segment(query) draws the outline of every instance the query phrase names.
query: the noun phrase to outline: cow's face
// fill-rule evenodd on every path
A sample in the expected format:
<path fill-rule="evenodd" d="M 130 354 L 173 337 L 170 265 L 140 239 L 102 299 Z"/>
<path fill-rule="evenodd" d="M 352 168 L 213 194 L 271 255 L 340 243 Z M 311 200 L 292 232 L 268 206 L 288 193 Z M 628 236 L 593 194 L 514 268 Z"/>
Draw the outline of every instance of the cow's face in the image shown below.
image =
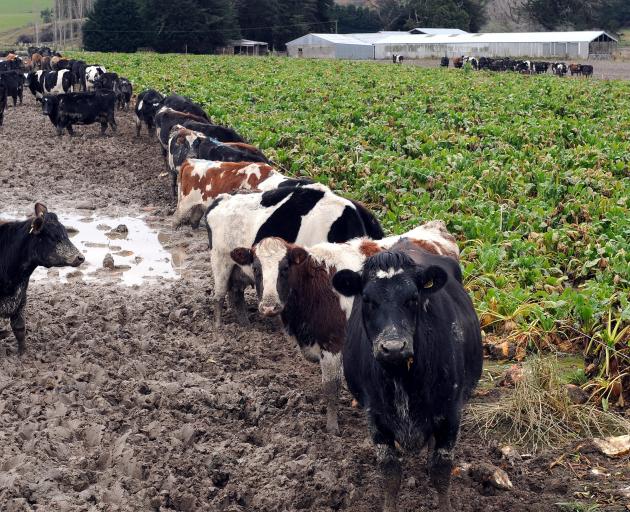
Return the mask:
<path fill-rule="evenodd" d="M 263 240 L 253 248 L 239 248 L 232 251 L 231 255 L 234 261 L 241 265 L 251 265 L 253 270 L 256 288 L 260 300 L 259 311 L 261 315 L 269 317 L 277 316 L 283 311 L 288 299 L 291 286 L 291 276 L 306 259 L 307 255 L 306 251 L 300 247 L 294 246 L 279 238 L 270 237 Z"/>
<path fill-rule="evenodd" d="M 447 275 L 442 268 L 435 266 L 425 268 L 415 264 L 404 253 L 384 252 L 367 259 L 362 274 L 348 270 L 339 271 L 333 278 L 333 286 L 342 294 L 348 296 L 361 296 L 359 306 L 365 333 L 371 346 L 373 355 L 379 363 L 389 366 L 412 365 L 414 356 L 414 343 L 418 322 L 418 315 L 423 314 L 424 303 L 428 300 L 428 296 L 441 288 L 446 283 Z"/>
<path fill-rule="evenodd" d="M 57 216 L 53 213 L 49 213 L 44 205 L 38 202 L 35 206 L 35 216 L 32 221 L 29 233 L 29 253 L 33 259 L 33 263 L 47 268 L 69 266 L 77 267 L 83 263 L 85 258 L 71 242 L 65 228 L 58 220 Z"/>
<path fill-rule="evenodd" d="M 57 99 L 55 96 L 47 95 L 42 98 L 42 111 L 44 115 L 50 115 L 55 113 L 57 103 Z"/>

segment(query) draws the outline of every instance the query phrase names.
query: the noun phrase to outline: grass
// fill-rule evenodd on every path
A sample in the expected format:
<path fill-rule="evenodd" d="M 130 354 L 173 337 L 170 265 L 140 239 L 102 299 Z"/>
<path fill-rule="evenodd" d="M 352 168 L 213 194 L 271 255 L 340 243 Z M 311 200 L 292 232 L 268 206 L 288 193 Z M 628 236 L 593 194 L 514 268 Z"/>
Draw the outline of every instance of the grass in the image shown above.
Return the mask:
<path fill-rule="evenodd" d="M 535 452 L 564 445 L 569 442 L 588 437 L 605 437 L 611 435 L 624 434 L 630 430 L 630 422 L 620 416 L 600 409 L 592 405 L 580 405 L 572 404 L 567 395 L 565 384 L 560 375 L 560 368 L 556 358 L 533 356 L 523 366 L 523 380 L 516 383 L 514 391 L 497 402 L 476 404 L 470 407 L 467 421 L 476 426 L 485 437 L 494 438 L 500 433 L 503 441 L 525 447 Z"/>
<path fill-rule="evenodd" d="M 443 219 L 460 244 L 465 282 L 488 333 L 510 332 L 515 341 L 531 348 L 551 346 L 561 340 L 573 340 L 577 349 L 608 327 L 608 313 L 623 326 L 630 324 L 630 81 L 560 80 L 552 76 L 530 76 L 384 65 L 380 63 L 180 55 L 79 53 L 87 61 L 101 63 L 132 80 L 137 91 L 147 88 L 184 94 L 201 104 L 216 122 L 233 126 L 293 175 L 308 175 L 353 198 L 366 202 L 378 215 L 387 232 L 399 233 L 428 219 Z"/>
<path fill-rule="evenodd" d="M 0 3 L 0 40 L 6 40 L 2 33 L 32 24 L 34 20 L 33 13 L 34 9 L 38 21 L 41 21 L 39 14 L 41 10 L 53 7 L 53 0 L 38 0 L 34 1 L 22 0 L 2 0 Z"/>

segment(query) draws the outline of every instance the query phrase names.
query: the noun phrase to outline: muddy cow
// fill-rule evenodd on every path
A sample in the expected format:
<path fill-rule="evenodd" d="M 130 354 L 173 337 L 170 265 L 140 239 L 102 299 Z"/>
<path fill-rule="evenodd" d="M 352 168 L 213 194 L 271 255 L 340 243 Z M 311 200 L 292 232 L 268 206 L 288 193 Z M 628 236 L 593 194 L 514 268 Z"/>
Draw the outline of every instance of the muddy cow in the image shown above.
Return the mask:
<path fill-rule="evenodd" d="M 4 72 L 0 72 L 0 81 L 5 87 L 7 95 L 13 99 L 13 107 L 17 106 L 18 98 L 21 105 L 23 100 L 23 91 L 25 80 L 25 78 L 23 74 L 17 71 L 8 71 Z"/>
<path fill-rule="evenodd" d="M 128 110 L 131 100 L 133 93 L 133 87 L 131 83 L 128 79 L 121 77 L 116 82 L 114 86 L 114 91 L 117 98 L 118 110 Z"/>
<path fill-rule="evenodd" d="M 264 192 L 235 195 L 220 194 L 209 206 L 205 217 L 211 254 L 211 265 L 215 283 L 213 300 L 216 326 L 220 325 L 223 304 L 228 291 L 240 322 L 248 323 L 243 294 L 245 288 L 254 285 L 253 273 L 250 267 L 237 267 L 232 259 L 231 250 L 241 247 L 251 247 L 267 237 L 278 237 L 290 242 L 308 246 L 323 242 L 344 242 L 356 237 L 367 236 L 374 238 L 382 238 L 383 232 L 374 216 L 365 208 L 335 194 L 321 183 L 302 186 L 287 186 Z"/>
<path fill-rule="evenodd" d="M 150 136 L 153 136 L 155 131 L 155 116 L 164 98 L 162 94 L 154 90 L 150 89 L 142 92 L 138 95 L 135 108 L 136 124 L 136 136 L 139 136 L 142 124 L 145 123 L 148 132 Z"/>
<path fill-rule="evenodd" d="M 252 248 L 237 248 L 231 252 L 232 259 L 241 266 L 252 265 L 259 301 L 259 312 L 266 317 L 280 315 L 287 337 L 296 343 L 307 360 L 320 364 L 322 376 L 322 390 L 327 406 L 327 431 L 338 434 L 337 408 L 342 375 L 341 364 L 341 355 L 346 333 L 346 324 L 352 309 L 353 299 L 340 296 L 333 289 L 331 280 L 336 271 L 344 269 L 359 271 L 366 258 L 390 247 L 405 237 L 437 254 L 447 255 L 459 261 L 459 250 L 455 241 L 442 222 L 432 221 L 403 234 L 376 241 L 366 238 L 355 239 L 345 243 L 321 243 L 308 248 L 286 242 L 279 238 L 266 238 Z"/>
<path fill-rule="evenodd" d="M 43 77 L 42 86 L 44 95 L 51 95 L 64 94 L 72 91 L 73 83 L 73 76 L 70 70 L 63 70 L 59 71 L 53 71 L 46 73 Z"/>
<path fill-rule="evenodd" d="M 4 84 L 0 82 L 0 128 L 3 124 L 4 115 L 4 111 L 6 110 L 7 98 L 7 92 L 6 88 Z"/>
<path fill-rule="evenodd" d="M 48 116 L 57 130 L 57 135 L 62 136 L 65 128 L 70 135 L 74 135 L 73 124 L 86 125 L 98 122 L 101 124 L 101 135 L 105 134 L 108 124 L 115 133 L 117 127 L 114 115 L 116 98 L 113 92 L 106 91 L 99 93 L 71 93 L 54 96 L 49 94 L 42 98 L 42 112 Z"/>
<path fill-rule="evenodd" d="M 106 72 L 106 68 L 102 66 L 98 65 L 91 65 L 85 67 L 85 91 L 93 91 L 95 82 L 98 77 Z"/>
<path fill-rule="evenodd" d="M 43 87 L 43 77 L 47 72 L 40 70 L 38 71 L 34 71 L 29 73 L 26 78 L 26 84 L 29 89 L 37 101 L 41 101 L 44 94 Z"/>
<path fill-rule="evenodd" d="M 212 161 L 195 159 L 184 160 L 180 166 L 179 177 L 176 181 L 177 206 L 174 216 L 173 224 L 176 228 L 188 222 L 196 230 L 205 211 L 214 198 L 223 193 L 231 193 L 241 190 L 271 190 L 288 179 L 265 163 Z"/>
<path fill-rule="evenodd" d="M 9 318 L 12 330 L 18 342 L 18 351 L 21 355 L 25 349 L 25 310 L 29 280 L 32 273 L 39 266 L 49 267 L 78 266 L 86 259 L 70 241 L 65 228 L 58 220 L 55 214 L 49 212 L 44 205 L 37 203 L 35 207 L 35 214 L 33 218 L 25 221 L 0 223 L 0 317 Z"/>
<path fill-rule="evenodd" d="M 377 459 L 383 479 L 384 512 L 395 511 L 402 474 L 397 447 L 416 455 L 429 441 L 433 446 L 428 466 L 431 482 L 437 492 L 440 512 L 451 511 L 449 493 L 454 448 L 459 430 L 462 408 L 480 378 L 482 367 L 482 350 L 480 325 L 471 300 L 462 285 L 462 274 L 459 264 L 451 258 L 432 254 L 403 239 L 388 251 L 381 252 L 367 259 L 361 271 L 343 270 L 333 276 L 333 287 L 346 297 L 355 297 L 343 352 L 343 369 L 349 390 L 367 414 L 370 434 L 376 447 Z"/>
<path fill-rule="evenodd" d="M 95 78 L 93 85 L 94 90 L 105 90 L 114 91 L 116 83 L 119 79 L 118 74 L 113 72 L 106 72 L 102 74 Z"/>
<path fill-rule="evenodd" d="M 207 137 L 200 133 L 184 128 L 180 125 L 175 125 L 171 131 L 168 143 L 167 166 L 172 178 L 172 185 L 173 197 L 176 193 L 177 179 L 182 163 L 186 160 L 192 158 L 211 161 L 234 162 L 261 162 L 272 165 L 262 152 L 254 146 L 243 143 L 224 143 L 212 138 Z"/>

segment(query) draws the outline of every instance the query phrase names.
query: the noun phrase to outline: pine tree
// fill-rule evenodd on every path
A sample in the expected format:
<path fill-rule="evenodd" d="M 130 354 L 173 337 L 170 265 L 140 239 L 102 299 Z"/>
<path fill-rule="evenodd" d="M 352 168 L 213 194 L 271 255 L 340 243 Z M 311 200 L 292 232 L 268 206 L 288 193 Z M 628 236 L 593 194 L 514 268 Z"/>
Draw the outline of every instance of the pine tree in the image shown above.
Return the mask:
<path fill-rule="evenodd" d="M 274 32 L 275 28 L 278 23 L 279 13 L 278 4 L 278 0 L 239 0 L 237 4 L 238 14 L 238 20 L 243 37 L 254 40 L 267 42 L 273 46 L 274 40 Z"/>
<path fill-rule="evenodd" d="M 135 52 L 143 42 L 143 35 L 140 29 L 142 25 L 140 14 L 135 0 L 97 0 L 92 11 L 88 15 L 86 22 L 83 27 L 83 38 L 84 48 L 89 51 L 118 52 Z"/>

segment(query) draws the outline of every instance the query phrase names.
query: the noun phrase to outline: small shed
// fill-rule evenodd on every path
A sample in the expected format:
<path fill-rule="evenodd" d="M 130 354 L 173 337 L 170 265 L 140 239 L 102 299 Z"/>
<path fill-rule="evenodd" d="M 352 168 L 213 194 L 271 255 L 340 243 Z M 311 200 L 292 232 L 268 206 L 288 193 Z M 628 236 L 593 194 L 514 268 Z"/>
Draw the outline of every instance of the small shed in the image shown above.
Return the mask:
<path fill-rule="evenodd" d="M 370 43 L 358 39 L 350 35 L 319 33 L 311 33 L 291 41 L 286 44 L 289 57 L 314 58 L 346 59 L 357 60 L 367 60 L 374 59 L 374 46 Z"/>
<path fill-rule="evenodd" d="M 266 55 L 269 53 L 268 44 L 269 43 L 244 39 L 235 40 L 229 41 L 227 45 L 223 48 L 221 53 L 232 55 L 244 55 L 253 56 Z"/>

